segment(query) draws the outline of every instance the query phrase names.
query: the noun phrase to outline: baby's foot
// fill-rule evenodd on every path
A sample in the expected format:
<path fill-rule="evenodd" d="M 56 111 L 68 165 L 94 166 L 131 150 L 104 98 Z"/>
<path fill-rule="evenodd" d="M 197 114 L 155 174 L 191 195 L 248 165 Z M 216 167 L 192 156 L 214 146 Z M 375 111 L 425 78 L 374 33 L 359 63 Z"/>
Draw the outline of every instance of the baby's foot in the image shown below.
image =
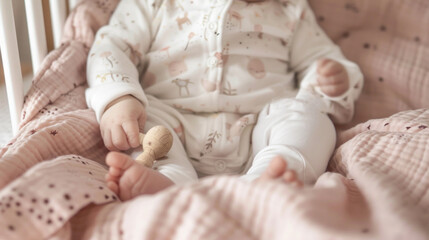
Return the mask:
<path fill-rule="evenodd" d="M 288 169 L 287 164 L 287 162 L 281 157 L 279 156 L 272 159 L 268 167 L 258 180 L 260 181 L 273 180 L 280 180 L 285 183 L 294 185 L 300 187 L 304 184 L 298 179 L 296 172 L 294 170 Z"/>
<path fill-rule="evenodd" d="M 110 152 L 106 158 L 106 162 L 109 167 L 109 171 L 106 175 L 107 186 L 120 197 L 120 199 L 125 201 L 142 194 L 153 194 L 174 184 L 172 181 L 160 173 L 144 166 L 138 163 L 127 155 L 117 152 Z"/>

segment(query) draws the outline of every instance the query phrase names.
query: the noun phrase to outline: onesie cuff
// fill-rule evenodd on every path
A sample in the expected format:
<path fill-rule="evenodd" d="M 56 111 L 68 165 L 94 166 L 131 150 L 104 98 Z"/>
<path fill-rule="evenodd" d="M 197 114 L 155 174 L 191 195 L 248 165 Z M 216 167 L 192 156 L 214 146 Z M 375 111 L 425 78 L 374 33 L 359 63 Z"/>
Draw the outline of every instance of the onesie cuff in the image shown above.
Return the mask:
<path fill-rule="evenodd" d="M 321 90 L 320 87 L 316 86 L 315 87 L 315 91 L 323 97 L 323 98 L 332 102 L 335 102 L 347 108 L 351 101 L 352 105 L 354 101 L 352 92 L 354 88 L 350 87 L 348 88 L 346 92 L 338 96 L 333 97 L 328 95 Z"/>
<path fill-rule="evenodd" d="M 100 122 L 102 114 L 104 113 L 106 106 L 114 100 L 122 96 L 131 95 L 138 99 L 145 107 L 148 105 L 148 101 L 145 95 L 141 86 L 128 83 L 120 82 L 113 82 L 111 83 L 106 83 L 93 87 L 86 89 L 86 95 L 87 103 L 88 107 L 94 110 L 96 115 L 97 121 Z"/>
<path fill-rule="evenodd" d="M 349 121 L 353 115 L 354 109 L 354 102 L 359 94 L 362 86 L 355 88 L 358 83 L 363 81 L 363 78 L 358 67 L 353 64 L 349 64 L 344 61 L 336 61 L 340 62 L 345 68 L 349 79 L 349 87 L 344 93 L 339 96 L 332 97 L 323 92 L 317 83 L 317 64 L 315 63 L 310 66 L 308 72 L 306 76 L 302 82 L 301 88 L 296 98 L 308 98 L 313 99 L 309 95 L 313 94 L 319 98 L 319 104 L 316 100 L 313 104 L 319 105 L 322 111 L 326 111 L 326 113 L 332 115 L 334 122 L 339 123 L 345 123 Z"/>

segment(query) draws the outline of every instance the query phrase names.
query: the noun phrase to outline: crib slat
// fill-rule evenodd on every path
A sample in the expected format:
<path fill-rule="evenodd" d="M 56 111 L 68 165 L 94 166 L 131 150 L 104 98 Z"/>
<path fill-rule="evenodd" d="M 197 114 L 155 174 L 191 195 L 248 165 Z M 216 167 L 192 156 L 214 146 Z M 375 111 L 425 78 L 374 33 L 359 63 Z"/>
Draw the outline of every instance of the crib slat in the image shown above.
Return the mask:
<path fill-rule="evenodd" d="M 67 9 L 65 0 L 50 0 L 50 10 L 52 26 L 54 41 L 54 46 L 57 47 L 60 45 L 63 28 L 66 18 L 66 13 Z"/>
<path fill-rule="evenodd" d="M 71 11 L 76 6 L 79 1 L 80 0 L 68 0 L 69 6 L 69 10 Z"/>
<path fill-rule="evenodd" d="M 42 3 L 41 0 L 25 0 L 25 4 L 29 36 L 31 52 L 33 71 L 34 75 L 38 70 L 44 57 L 46 56 L 47 52 L 47 48 L 45 30 L 44 24 Z"/>
<path fill-rule="evenodd" d="M 12 130 L 14 135 L 18 132 L 18 128 L 20 119 L 20 115 L 23 104 L 23 85 L 20 61 L 19 56 L 15 23 L 13 16 L 12 0 L 0 0 L 0 46 L 4 69 L 5 80 L 11 118 Z"/>

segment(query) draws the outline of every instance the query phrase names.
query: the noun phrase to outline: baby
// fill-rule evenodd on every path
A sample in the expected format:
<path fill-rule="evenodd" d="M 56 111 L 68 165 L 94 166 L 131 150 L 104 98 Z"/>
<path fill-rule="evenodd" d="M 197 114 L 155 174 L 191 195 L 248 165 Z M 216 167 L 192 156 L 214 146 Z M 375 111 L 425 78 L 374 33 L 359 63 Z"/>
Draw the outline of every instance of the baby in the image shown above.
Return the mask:
<path fill-rule="evenodd" d="M 99 30 L 88 58 L 87 75 L 89 87 L 86 92 L 88 106 L 94 110 L 100 125 L 102 137 L 107 148 L 112 151 L 105 159 L 110 168 L 106 178 L 109 188 L 120 195 L 121 199 L 126 200 L 138 195 L 154 193 L 172 185 L 196 181 L 200 177 L 217 174 L 242 174 L 244 179 L 279 179 L 296 184 L 313 183 L 324 172 L 335 145 L 336 138 L 335 129 L 332 122 L 344 123 L 350 120 L 354 111 L 354 102 L 362 89 L 363 77 L 357 65 L 347 60 L 317 24 L 314 14 L 305 0 L 121 0 L 109 24 Z M 140 153 L 138 133 L 156 125 L 165 125 L 173 134 L 173 145 L 165 160 L 156 162 L 153 169 L 146 168 L 132 159 Z M 128 155 L 116 151 L 130 151 Z"/>

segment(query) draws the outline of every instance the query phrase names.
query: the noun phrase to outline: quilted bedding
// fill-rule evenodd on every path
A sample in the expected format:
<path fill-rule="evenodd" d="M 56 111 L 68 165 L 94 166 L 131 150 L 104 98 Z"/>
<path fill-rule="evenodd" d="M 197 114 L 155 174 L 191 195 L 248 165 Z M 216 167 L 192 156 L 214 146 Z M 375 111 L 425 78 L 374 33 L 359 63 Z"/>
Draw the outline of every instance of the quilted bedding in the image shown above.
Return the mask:
<path fill-rule="evenodd" d="M 351 124 L 338 127 L 338 146 L 330 162 L 328 172 L 322 175 L 314 186 L 300 189 L 274 182 L 247 183 L 234 176 L 218 176 L 207 178 L 196 184 L 172 187 L 158 194 L 141 196 L 127 202 L 120 202 L 115 194 L 109 191 L 104 182 L 105 167 L 104 158 L 107 152 L 102 143 L 94 113 L 86 108 L 84 97 L 85 81 L 85 60 L 97 29 L 107 22 L 118 1 L 85 0 L 80 4 L 68 19 L 62 46 L 49 54 L 35 78 L 25 101 L 20 132 L 0 153 L 0 239 L 286 239 L 429 239 L 429 33 L 427 29 L 429 22 L 429 0 L 402 1 L 398 0 L 310 0 L 319 21 L 330 37 L 341 46 L 346 56 L 360 65 L 365 75 L 365 85 L 362 96 L 357 103 L 356 116 Z"/>

